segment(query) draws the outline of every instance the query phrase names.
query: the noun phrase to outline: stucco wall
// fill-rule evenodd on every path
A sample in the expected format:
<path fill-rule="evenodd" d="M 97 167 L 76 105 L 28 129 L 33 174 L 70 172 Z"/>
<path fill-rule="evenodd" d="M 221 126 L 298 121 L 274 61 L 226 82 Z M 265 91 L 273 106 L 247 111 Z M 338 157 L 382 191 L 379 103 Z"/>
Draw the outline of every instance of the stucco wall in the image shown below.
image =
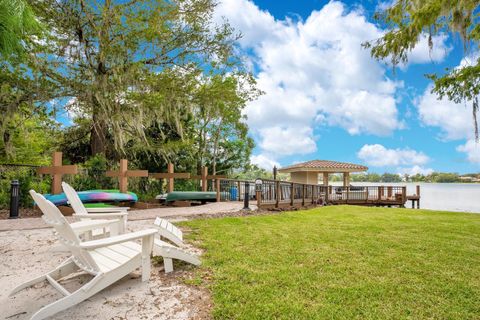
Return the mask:
<path fill-rule="evenodd" d="M 291 180 L 292 182 L 308 184 L 318 184 L 318 173 L 316 172 L 294 172 L 290 174 L 291 176 Z"/>

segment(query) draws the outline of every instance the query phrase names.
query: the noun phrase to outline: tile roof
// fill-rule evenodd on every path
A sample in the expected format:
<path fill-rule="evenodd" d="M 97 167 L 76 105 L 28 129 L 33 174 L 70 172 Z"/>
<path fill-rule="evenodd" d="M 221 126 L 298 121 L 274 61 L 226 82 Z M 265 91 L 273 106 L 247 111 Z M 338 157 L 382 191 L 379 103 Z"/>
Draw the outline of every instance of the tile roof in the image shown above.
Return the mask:
<path fill-rule="evenodd" d="M 294 169 L 299 169 L 298 171 L 317 171 L 316 168 L 319 171 L 325 170 L 328 171 L 338 170 L 340 173 L 342 170 L 355 171 L 364 171 L 368 170 L 368 167 L 361 165 L 334 161 L 324 160 L 312 160 L 305 162 L 296 164 L 285 167 L 279 169 L 280 172 L 293 172 L 297 170 Z"/>

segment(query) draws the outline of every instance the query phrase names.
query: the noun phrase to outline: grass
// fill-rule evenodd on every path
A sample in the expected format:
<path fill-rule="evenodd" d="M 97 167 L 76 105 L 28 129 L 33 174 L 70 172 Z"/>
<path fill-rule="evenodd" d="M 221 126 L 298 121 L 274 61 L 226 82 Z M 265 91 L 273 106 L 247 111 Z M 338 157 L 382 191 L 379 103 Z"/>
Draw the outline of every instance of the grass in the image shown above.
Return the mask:
<path fill-rule="evenodd" d="M 277 215 L 197 220 L 185 223 L 193 230 L 189 237 L 197 241 L 206 251 L 202 258 L 203 266 L 199 271 L 199 278 L 211 290 L 214 304 L 213 315 L 215 319 L 479 319 L 480 312 L 480 215 L 420 210 L 375 208 L 347 206 L 332 206 L 312 210 L 284 213 Z"/>

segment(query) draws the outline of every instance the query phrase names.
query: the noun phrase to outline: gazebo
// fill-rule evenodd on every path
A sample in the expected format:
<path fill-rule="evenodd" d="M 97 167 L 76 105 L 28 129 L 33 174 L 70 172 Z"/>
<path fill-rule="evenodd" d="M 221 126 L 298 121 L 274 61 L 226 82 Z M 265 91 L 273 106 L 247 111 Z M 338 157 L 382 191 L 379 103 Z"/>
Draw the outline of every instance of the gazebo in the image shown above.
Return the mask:
<path fill-rule="evenodd" d="M 368 170 L 368 167 L 356 164 L 324 160 L 312 160 L 305 162 L 296 164 L 281 168 L 278 171 L 282 173 L 290 173 L 291 181 L 293 182 L 305 184 L 318 184 L 319 174 L 323 174 L 323 185 L 328 186 L 328 175 L 334 173 L 343 173 L 343 186 L 350 186 L 350 173 L 355 172 L 363 172 Z"/>

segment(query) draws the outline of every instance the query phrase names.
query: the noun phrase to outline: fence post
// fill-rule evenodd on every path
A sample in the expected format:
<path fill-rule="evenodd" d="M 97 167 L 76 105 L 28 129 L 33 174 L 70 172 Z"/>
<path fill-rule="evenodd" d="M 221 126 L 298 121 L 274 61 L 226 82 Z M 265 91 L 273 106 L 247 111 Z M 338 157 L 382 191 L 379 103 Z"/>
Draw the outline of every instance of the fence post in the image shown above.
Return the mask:
<path fill-rule="evenodd" d="M 377 197 L 380 202 L 382 195 L 383 191 L 382 187 L 379 186 L 378 189 L 378 193 Z"/>
<path fill-rule="evenodd" d="M 301 185 L 303 186 L 302 189 L 302 206 L 305 206 L 305 200 L 306 186 L 305 184 Z"/>
<path fill-rule="evenodd" d="M 402 198 L 403 204 L 404 206 L 407 200 L 407 195 L 406 186 L 405 186 L 403 187 L 402 188 Z"/>
<path fill-rule="evenodd" d="M 239 181 L 238 180 L 237 185 L 238 201 L 242 200 L 241 199 L 241 182 Z"/>
<path fill-rule="evenodd" d="M 421 208 L 420 207 L 420 185 L 417 185 L 416 188 L 416 195 L 418 196 L 417 205 L 417 209 Z"/>
<path fill-rule="evenodd" d="M 276 180 L 278 181 L 275 181 L 276 186 L 275 184 L 276 193 L 275 191 L 276 198 L 275 207 L 277 208 L 279 207 L 280 197 L 280 181 Z"/>
<path fill-rule="evenodd" d="M 346 186 L 346 203 L 348 203 L 350 190 L 349 191 L 350 187 L 348 186 Z"/>
<path fill-rule="evenodd" d="M 257 209 L 260 209 L 262 201 L 262 195 L 263 185 L 263 181 L 260 179 L 256 179 L 255 182 L 255 188 L 257 205 Z"/>
<path fill-rule="evenodd" d="M 290 194 L 290 204 L 293 208 L 294 204 L 294 183 L 292 183 L 294 182 L 290 183 L 290 189 L 291 187 Z"/>
<path fill-rule="evenodd" d="M 316 186 L 312 185 L 311 187 L 312 191 L 312 204 L 316 203 L 315 202 L 315 192 Z"/>
<path fill-rule="evenodd" d="M 221 201 L 220 184 L 220 179 L 215 179 L 216 196 L 216 202 L 220 202 Z"/>
<path fill-rule="evenodd" d="M 245 182 L 245 187 L 244 202 L 244 206 L 243 210 L 250 210 L 249 205 L 249 181 Z"/>
<path fill-rule="evenodd" d="M 325 186 L 321 188 L 324 190 L 325 194 L 325 206 L 328 202 L 329 198 L 329 186 Z"/>

